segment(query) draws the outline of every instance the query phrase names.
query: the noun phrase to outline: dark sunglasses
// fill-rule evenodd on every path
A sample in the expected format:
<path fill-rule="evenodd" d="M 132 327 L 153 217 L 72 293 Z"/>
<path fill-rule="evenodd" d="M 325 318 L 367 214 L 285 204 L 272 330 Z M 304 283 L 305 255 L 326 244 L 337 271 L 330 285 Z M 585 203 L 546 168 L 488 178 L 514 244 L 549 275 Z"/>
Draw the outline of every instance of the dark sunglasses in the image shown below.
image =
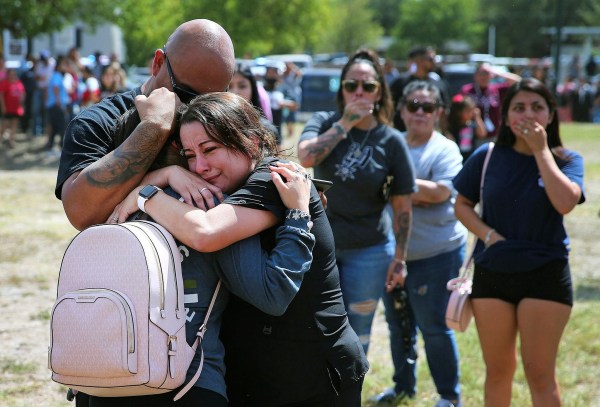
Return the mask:
<path fill-rule="evenodd" d="M 417 100 L 411 100 L 413 101 L 408 101 L 405 105 L 408 111 L 412 113 L 418 112 L 419 108 L 421 108 L 422 109 L 424 113 L 432 113 L 439 107 L 438 103 L 425 102 L 421 103 Z"/>
<path fill-rule="evenodd" d="M 176 93 L 180 100 L 184 103 L 188 103 L 195 97 L 199 94 L 189 89 L 184 88 L 178 85 L 175 80 L 171 66 L 169 60 L 167 56 L 166 47 L 163 47 L 163 51 L 166 63 L 168 73 L 174 93 Z"/>
<path fill-rule="evenodd" d="M 352 80 L 343 80 L 342 83 L 343 89 L 348 92 L 351 93 L 355 92 L 358 88 L 359 85 L 361 85 L 363 90 L 368 93 L 375 93 L 379 88 L 381 84 L 377 81 L 372 81 Z"/>

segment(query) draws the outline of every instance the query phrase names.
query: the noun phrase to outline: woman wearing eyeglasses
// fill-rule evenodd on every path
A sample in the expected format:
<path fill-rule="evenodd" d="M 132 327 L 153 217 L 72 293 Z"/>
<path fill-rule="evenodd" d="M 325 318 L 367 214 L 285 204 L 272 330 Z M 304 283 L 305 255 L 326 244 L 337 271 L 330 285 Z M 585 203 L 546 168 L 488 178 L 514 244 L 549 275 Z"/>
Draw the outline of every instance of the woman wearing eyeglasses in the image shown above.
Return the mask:
<path fill-rule="evenodd" d="M 400 113 L 406 126 L 405 138 L 415 167 L 418 192 L 412 195 L 413 211 L 411 231 L 407 254 L 407 274 L 403 285 L 407 294 L 410 346 L 404 346 L 404 326 L 407 316 L 396 309 L 392 295 L 384 295 L 385 314 L 390 333 L 391 354 L 394 365 L 394 387 L 386 390 L 376 397 L 378 401 L 389 401 L 415 397 L 416 391 L 416 359 L 417 327 L 422 334 L 430 372 L 440 398 L 435 407 L 451 407 L 461 405 L 458 352 L 454 332 L 445 325 L 445 313 L 449 297 L 446 285 L 449 280 L 457 276 L 463 260 L 468 230 L 455 218 L 453 207 L 457 195 L 451 181 L 462 168 L 462 156 L 456 143 L 448 139 L 436 130 L 436 124 L 443 113 L 443 106 L 439 88 L 430 82 L 414 81 L 405 87 L 400 104 Z"/>
<path fill-rule="evenodd" d="M 390 291 L 401 281 L 405 263 L 407 242 L 411 220 L 411 194 L 416 191 L 413 170 L 406 144 L 397 130 L 390 126 L 393 109 L 388 87 L 376 54 L 367 50 L 361 50 L 351 57 L 341 72 L 341 86 L 337 94 L 338 111 L 316 113 L 307 123 L 299 139 L 298 154 L 301 164 L 306 167 L 314 167 L 315 177 L 333 181 L 333 186 L 327 193 L 327 214 L 335 237 L 337 265 L 339 269 L 343 297 L 351 326 L 357 332 L 366 353 L 368 347 L 372 322 L 377 305 L 386 288 Z M 387 209 L 390 202 L 392 210 Z"/>

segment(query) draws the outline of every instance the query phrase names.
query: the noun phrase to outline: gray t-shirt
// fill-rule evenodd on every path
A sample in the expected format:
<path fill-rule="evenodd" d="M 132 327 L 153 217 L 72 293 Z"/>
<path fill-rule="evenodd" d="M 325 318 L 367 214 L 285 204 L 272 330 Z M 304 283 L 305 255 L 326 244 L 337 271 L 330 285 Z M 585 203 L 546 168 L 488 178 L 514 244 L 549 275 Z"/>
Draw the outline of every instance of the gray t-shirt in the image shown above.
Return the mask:
<path fill-rule="evenodd" d="M 448 139 L 436 131 L 428 142 L 422 145 L 409 148 L 416 173 L 416 178 L 437 182 L 447 187 L 451 192 L 451 197 L 443 202 L 429 205 L 425 207 L 413 205 L 413 211 L 411 231 L 408 247 L 407 260 L 417 260 L 431 257 L 454 250 L 466 242 L 467 230 L 456 218 L 454 212 L 454 206 L 456 194 L 452 181 L 455 176 L 462 168 L 462 156 L 456 143 Z M 405 138 L 405 132 L 401 136 Z"/>
<path fill-rule="evenodd" d="M 392 230 L 390 211 L 386 210 L 387 196 L 383 190 L 389 176 L 393 178 L 389 187 L 389 195 L 407 195 L 416 191 L 413 167 L 406 143 L 398 131 L 386 125 L 380 124 L 369 131 L 353 129 L 348 133 L 348 137 L 340 142 L 323 162 L 314 168 L 315 177 L 333 181 L 333 187 L 326 194 L 328 200 L 327 215 L 334 233 L 336 249 L 351 249 L 371 246 L 386 241 Z M 318 112 L 307 122 L 299 141 L 317 137 L 331 127 L 340 117 L 338 112 Z"/>

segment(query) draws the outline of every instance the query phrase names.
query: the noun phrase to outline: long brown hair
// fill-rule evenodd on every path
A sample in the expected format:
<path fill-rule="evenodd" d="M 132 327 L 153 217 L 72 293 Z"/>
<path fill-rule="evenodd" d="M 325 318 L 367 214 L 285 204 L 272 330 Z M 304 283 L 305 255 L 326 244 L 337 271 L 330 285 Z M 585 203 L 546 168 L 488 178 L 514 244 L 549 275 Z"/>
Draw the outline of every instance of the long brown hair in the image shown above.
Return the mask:
<path fill-rule="evenodd" d="M 559 120 L 557 112 L 557 103 L 555 98 L 551 91 L 540 81 L 534 78 L 525 78 L 511 86 L 508 90 L 504 98 L 502 106 L 502 122 L 498 133 L 497 144 L 500 146 L 507 146 L 512 147 L 516 141 L 516 137 L 508 124 L 508 112 L 510 107 L 510 103 L 517 93 L 521 91 L 531 92 L 540 95 L 547 103 L 552 118 L 546 128 L 548 146 L 553 154 L 557 157 L 563 160 L 569 160 L 568 156 L 565 154 L 559 132 Z"/>
<path fill-rule="evenodd" d="M 248 102 L 242 97 L 230 92 L 212 92 L 195 97 L 189 104 L 181 106 L 179 122 L 180 126 L 188 123 L 197 122 L 201 123 L 210 137 L 227 148 L 237 151 L 257 161 L 268 156 L 275 156 L 277 152 L 276 142 L 272 134 L 262 125 L 259 112 Z"/>
<path fill-rule="evenodd" d="M 393 112 L 393 105 L 389 88 L 386 82 L 383 70 L 379 62 L 379 57 L 373 50 L 363 49 L 358 51 L 351 57 L 342 70 L 340 84 L 345 78 L 348 71 L 353 65 L 361 63 L 366 63 L 370 65 L 374 68 L 376 74 L 376 78 L 380 85 L 381 95 L 375 106 L 373 114 L 378 121 L 385 124 L 391 124 L 391 120 Z M 345 106 L 341 84 L 337 94 L 337 103 L 339 111 L 343 113 Z"/>

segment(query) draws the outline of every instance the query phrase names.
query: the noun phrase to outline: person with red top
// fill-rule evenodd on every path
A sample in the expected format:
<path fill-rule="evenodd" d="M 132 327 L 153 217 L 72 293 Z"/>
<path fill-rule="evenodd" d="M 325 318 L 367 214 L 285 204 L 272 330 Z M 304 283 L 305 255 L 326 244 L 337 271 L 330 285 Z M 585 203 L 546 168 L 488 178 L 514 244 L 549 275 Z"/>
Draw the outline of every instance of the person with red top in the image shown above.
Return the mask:
<path fill-rule="evenodd" d="M 25 89 L 22 83 L 19 79 L 14 69 L 8 69 L 6 79 L 0 82 L 0 110 L 3 119 L 0 129 L 0 140 L 4 135 L 8 131 L 8 144 L 9 148 L 14 147 L 14 141 L 17 128 L 20 117 L 24 115 L 24 109 L 23 104 L 25 96 Z"/>
<path fill-rule="evenodd" d="M 465 96 L 469 96 L 474 99 L 477 106 L 481 112 L 483 120 L 486 126 L 487 135 L 482 142 L 488 142 L 495 137 L 500 126 L 501 118 L 501 107 L 504 94 L 509 87 L 514 83 L 521 80 L 521 76 L 508 72 L 504 72 L 494 68 L 488 63 L 482 63 L 478 67 L 474 75 L 474 82 L 464 85 L 461 89 L 460 93 Z M 492 83 L 492 78 L 496 76 L 505 80 L 501 83 Z M 479 142 L 474 146 L 477 147 L 483 143 Z"/>

